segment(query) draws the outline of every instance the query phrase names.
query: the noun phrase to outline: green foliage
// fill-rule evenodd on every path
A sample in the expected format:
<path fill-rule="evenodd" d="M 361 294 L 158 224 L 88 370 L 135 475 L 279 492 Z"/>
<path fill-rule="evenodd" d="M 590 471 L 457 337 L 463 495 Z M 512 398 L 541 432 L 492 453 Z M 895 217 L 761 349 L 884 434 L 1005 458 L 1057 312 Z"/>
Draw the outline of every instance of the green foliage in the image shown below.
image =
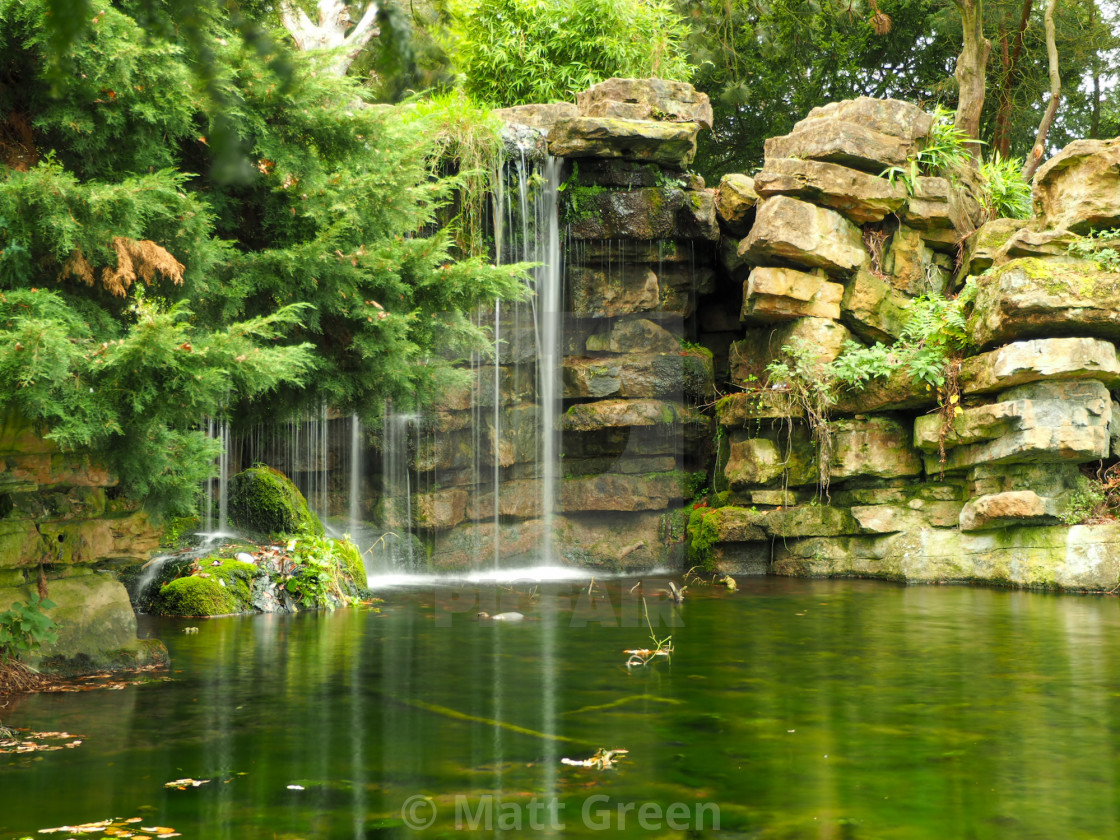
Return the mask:
<path fill-rule="evenodd" d="M 887 346 L 879 342 L 869 347 L 861 347 L 854 342 L 848 342 L 843 353 L 827 367 L 835 385 L 861 390 L 870 379 L 885 377 L 900 369 L 932 389 L 940 389 L 945 385 L 946 367 L 950 357 L 964 349 L 968 344 L 967 313 L 976 293 L 976 285 L 970 282 L 955 299 L 950 300 L 935 294 L 919 297 L 910 304 L 907 321 L 894 345 Z"/>
<path fill-rule="evenodd" d="M 718 516 L 713 516 L 718 509 L 705 506 L 694 506 L 689 514 L 687 528 L 689 566 L 699 567 L 706 572 L 716 572 L 716 562 L 710 548 L 718 539 Z"/>
<path fill-rule="evenodd" d="M 1100 482 L 1095 481 L 1084 475 L 1079 475 L 1076 486 L 1070 494 L 1067 501 L 1065 510 L 1058 517 L 1063 524 L 1074 525 L 1082 523 L 1094 517 L 1106 501 L 1106 493 Z"/>
<path fill-rule="evenodd" d="M 540 102 L 573 101 L 576 93 L 609 77 L 650 77 L 687 80 L 691 72 L 681 45 L 687 30 L 668 0 L 480 0 L 465 24 L 459 59 L 467 92 L 480 101 L 502 106 Z"/>
<path fill-rule="evenodd" d="M 881 177 L 886 177 L 892 185 L 900 181 L 906 188 L 908 195 L 914 195 L 919 175 L 954 177 L 971 159 L 967 144 L 973 142 L 964 131 L 954 126 L 954 114 L 938 104 L 933 111 L 933 124 L 925 145 L 901 167 L 889 167 L 881 173 Z"/>
<path fill-rule="evenodd" d="M 58 639 L 54 621 L 44 613 L 56 605 L 48 599 L 40 598 L 38 594 L 34 593 L 28 597 L 26 604 L 18 601 L 13 603 L 9 609 L 0 613 L 0 665 L 4 665 L 14 660 L 25 662 L 44 645 L 52 644 Z"/>
<path fill-rule="evenodd" d="M 203 415 L 272 420 L 324 402 L 372 420 L 386 396 L 403 406 L 429 400 L 469 374 L 454 368 L 484 336 L 468 314 L 499 297 L 522 297 L 521 269 L 456 256 L 481 252 L 475 181 L 497 149 L 493 125 L 461 101 L 415 107 L 373 109 L 355 81 L 317 73 L 309 58 L 247 36 L 261 28 L 239 11 L 205 3 L 181 19 L 182 2 L 140 3 L 94 10 L 59 41 L 60 0 L 0 1 L 0 66 L 10 83 L 0 86 L 0 112 L 9 118 L 0 137 L 0 291 L 0 406 L 17 410 L 67 449 L 88 448 L 120 477 L 123 490 L 157 510 L 189 512 L 198 482 L 211 473 L 215 446 L 197 428 Z M 74 78 L 60 85 L 49 69 L 61 43 Z M 460 187 L 470 193 L 456 225 L 444 226 Z M 455 177 L 442 177 L 448 157 Z"/>
<path fill-rule="evenodd" d="M 781 414 L 792 416 L 798 409 L 804 414 L 817 449 L 821 489 L 827 492 L 832 445 L 829 416 L 840 389 L 862 390 L 870 380 L 887 377 L 899 369 L 941 396 L 946 383 L 948 366 L 952 356 L 961 352 L 968 344 L 967 313 L 976 293 L 976 284 L 968 283 L 957 298 L 951 300 L 932 294 L 915 299 L 910 306 L 908 319 L 896 342 L 889 346 L 879 342 L 867 348 L 848 340 L 841 355 L 832 360 L 823 360 L 817 347 L 798 337 L 782 347 L 781 356 L 768 365 L 768 393 L 787 404 Z"/>
<path fill-rule="evenodd" d="M 366 581 L 364 566 L 356 547 L 348 540 L 336 540 L 320 535 L 304 532 L 288 544 L 296 565 L 293 575 L 288 581 L 287 587 L 299 600 L 304 607 L 316 609 L 331 609 L 340 604 L 352 603 L 358 591 L 364 589 Z"/>
<path fill-rule="evenodd" d="M 1101 271 L 1120 273 L 1120 228 L 1114 229 L 1102 229 L 1093 231 L 1086 235 L 1078 237 L 1070 243 L 1067 250 L 1070 255 L 1079 259 L 1092 260 Z"/>
<path fill-rule="evenodd" d="M 991 158 L 980 165 L 980 173 L 984 182 L 984 190 L 979 199 L 991 218 L 1007 218 L 1024 220 L 1030 218 L 1032 211 L 1032 199 L 1031 186 L 1024 178 L 1022 172 L 1023 162 L 1019 157 L 1003 158 L 997 150 Z"/>
<path fill-rule="evenodd" d="M 250 467 L 234 476 L 230 482 L 229 495 L 229 510 L 231 521 L 247 534 L 263 537 L 302 533 L 322 535 L 324 530 L 317 517 L 309 510 L 306 500 L 291 480 L 277 470 L 266 466 Z"/>

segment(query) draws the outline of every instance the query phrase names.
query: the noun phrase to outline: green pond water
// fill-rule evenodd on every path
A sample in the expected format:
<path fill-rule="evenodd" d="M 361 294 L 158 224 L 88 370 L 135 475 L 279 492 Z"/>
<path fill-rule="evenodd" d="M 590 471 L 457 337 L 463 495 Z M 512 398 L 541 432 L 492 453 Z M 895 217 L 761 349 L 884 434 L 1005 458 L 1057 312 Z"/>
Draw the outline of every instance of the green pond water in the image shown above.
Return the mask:
<path fill-rule="evenodd" d="M 27 697 L 0 711 L 6 725 L 83 736 L 77 749 L 0 757 L 0 838 L 39 837 L 38 830 L 120 816 L 174 829 L 189 840 L 251 838 L 457 837 L 490 835 L 823 838 L 1098 838 L 1120 836 L 1120 602 L 1113 598 L 1056 596 L 968 588 L 904 588 L 880 583 L 744 579 L 738 592 L 693 587 L 678 615 L 648 580 L 644 592 L 657 637 L 672 635 L 673 657 L 627 671 L 623 650 L 651 646 L 633 580 L 589 582 L 466 586 L 423 585 L 385 590 L 382 609 L 196 621 L 141 619 L 141 633 L 165 639 L 173 659 L 173 680 L 116 690 Z M 587 759 L 600 747 L 630 751 L 608 772 L 566 765 L 560 759 Z M 476 621 L 476 610 L 520 609 L 528 619 L 515 624 Z M 183 791 L 164 788 L 166 782 L 187 777 L 211 782 Z"/>

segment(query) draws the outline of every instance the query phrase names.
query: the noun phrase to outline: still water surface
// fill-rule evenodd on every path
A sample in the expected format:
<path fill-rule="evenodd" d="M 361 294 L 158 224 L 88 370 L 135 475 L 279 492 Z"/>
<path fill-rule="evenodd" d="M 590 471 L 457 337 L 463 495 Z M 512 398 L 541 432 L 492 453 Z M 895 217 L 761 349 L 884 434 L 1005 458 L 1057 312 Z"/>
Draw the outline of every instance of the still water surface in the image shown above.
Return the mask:
<path fill-rule="evenodd" d="M 880 583 L 744 579 L 737 593 L 693 587 L 679 613 L 647 583 L 645 593 L 657 638 L 672 636 L 672 660 L 626 670 L 624 649 L 652 647 L 633 581 L 575 582 L 403 586 L 384 590 L 382 609 L 195 621 L 142 619 L 142 632 L 165 639 L 174 661 L 173 681 L 110 691 L 25 697 L 1 713 L 6 725 L 84 735 L 77 749 L 0 758 L 0 838 L 35 836 L 40 828 L 140 815 L 145 825 L 171 826 L 186 839 L 527 836 L 538 832 L 569 837 L 618 836 L 796 838 L 1088 838 L 1120 837 L 1120 602 L 1113 598 L 1057 596 L 966 588 L 898 587 Z M 616 768 L 605 772 L 562 764 L 561 758 L 587 759 L 600 747 L 630 750 Z M 479 622 L 477 610 L 521 609 L 522 623 Z M 186 777 L 212 780 L 197 789 L 166 790 L 163 783 Z M 404 818 L 434 824 L 421 832 L 406 827 L 401 808 L 416 795 Z"/>

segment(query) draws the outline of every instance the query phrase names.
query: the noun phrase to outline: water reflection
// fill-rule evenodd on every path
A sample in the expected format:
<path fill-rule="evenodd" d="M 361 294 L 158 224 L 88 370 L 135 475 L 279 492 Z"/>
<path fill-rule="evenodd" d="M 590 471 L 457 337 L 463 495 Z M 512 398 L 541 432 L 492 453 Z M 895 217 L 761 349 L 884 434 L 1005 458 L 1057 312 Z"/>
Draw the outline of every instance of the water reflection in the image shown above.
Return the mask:
<path fill-rule="evenodd" d="M 675 628 L 663 601 L 650 601 L 657 636 L 673 635 L 673 662 L 627 672 L 622 650 L 651 644 L 627 581 L 486 585 L 460 600 L 436 585 L 390 590 L 383 610 L 201 622 L 198 635 L 182 635 L 183 621 L 146 619 L 173 650 L 176 681 L 116 691 L 26 698 L 3 712 L 5 724 L 84 734 L 82 747 L 61 753 L 0 757 L 0 838 L 29 836 L 41 828 L 120 816 L 173 827 L 188 838 L 283 837 L 333 838 L 525 835 L 531 803 L 557 798 L 564 836 L 597 836 L 605 819 L 619 835 L 643 836 L 637 805 L 716 804 L 724 835 L 781 838 L 1103 837 L 1116 835 L 1120 615 L 1115 599 L 1062 597 L 962 588 L 899 588 L 880 584 L 765 580 L 744 583 L 739 592 L 692 590 Z M 455 831 L 456 815 L 477 815 L 489 795 L 522 815 L 525 824 Z M 401 805 L 414 795 L 430 797 L 437 821 L 426 831 L 412 832 L 401 822 Z M 587 758 L 599 747 L 631 750 L 617 770 L 602 772 L 560 764 L 562 757 Z M 522 623 L 477 622 L 473 614 L 483 603 L 526 613 Z M 187 776 L 212 782 L 198 789 L 165 791 L 163 783 Z M 686 837 L 662 820 L 657 836 Z M 609 603 L 587 597 L 588 589 L 608 595 Z"/>

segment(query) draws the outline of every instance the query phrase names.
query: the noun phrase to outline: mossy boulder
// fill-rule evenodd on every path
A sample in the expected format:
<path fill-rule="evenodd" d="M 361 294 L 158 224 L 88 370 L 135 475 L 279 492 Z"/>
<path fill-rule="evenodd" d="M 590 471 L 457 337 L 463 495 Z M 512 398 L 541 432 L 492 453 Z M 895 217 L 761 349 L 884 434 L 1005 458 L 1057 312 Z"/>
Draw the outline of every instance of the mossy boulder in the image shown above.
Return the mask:
<path fill-rule="evenodd" d="M 229 513 L 231 521 L 240 530 L 252 536 L 267 536 L 273 534 L 291 534 L 303 531 L 321 536 L 325 532 L 320 521 L 309 509 L 305 498 L 291 480 L 277 470 L 263 466 L 249 468 L 234 476 L 230 483 L 229 500 Z"/>
<path fill-rule="evenodd" d="M 219 577 L 188 576 L 175 580 L 163 587 L 154 606 L 155 611 L 160 614 L 198 617 L 234 614 L 242 610 L 233 591 L 227 586 L 223 586 Z"/>

